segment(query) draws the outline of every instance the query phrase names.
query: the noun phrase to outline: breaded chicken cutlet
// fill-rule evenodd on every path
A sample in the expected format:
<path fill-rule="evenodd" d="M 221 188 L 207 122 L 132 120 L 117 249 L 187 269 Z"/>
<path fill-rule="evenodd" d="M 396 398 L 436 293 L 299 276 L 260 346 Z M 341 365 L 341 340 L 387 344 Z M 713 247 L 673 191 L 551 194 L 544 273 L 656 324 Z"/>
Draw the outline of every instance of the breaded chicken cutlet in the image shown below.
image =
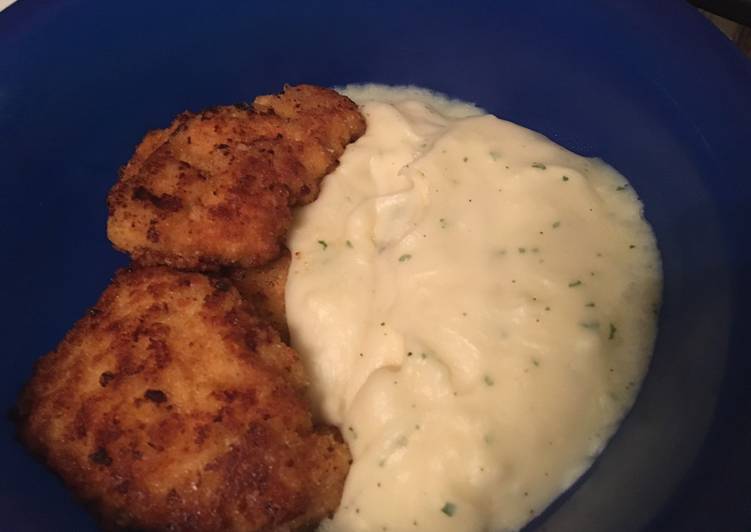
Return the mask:
<path fill-rule="evenodd" d="M 361 136 L 365 129 L 365 119 L 352 101 L 330 89 L 306 85 L 285 88 L 283 94 L 258 97 L 252 105 L 218 107 L 195 114 L 183 113 L 166 129 L 149 133 L 138 147 L 108 197 L 108 235 L 115 247 L 130 254 L 134 261 L 142 265 L 161 264 L 188 270 L 210 271 L 228 267 L 255 267 L 279 256 L 291 219 L 291 207 L 311 202 L 317 197 L 321 179 L 335 167 L 347 144 Z"/>
<path fill-rule="evenodd" d="M 120 271 L 97 304 L 67 335 L 56 350 L 41 359 L 19 402 L 20 434 L 25 443 L 54 469 L 80 498 L 92 505 L 107 527 L 161 531 L 288 531 L 319 521 L 337 508 L 351 455 L 336 430 L 314 429 L 304 395 L 306 383 L 301 363 L 295 352 L 281 342 L 275 329 L 256 317 L 228 280 L 156 267 Z"/>
<path fill-rule="evenodd" d="M 286 317 L 285 300 L 285 288 L 291 260 L 290 252 L 285 248 L 279 258 L 262 266 L 251 269 L 237 269 L 232 272 L 231 277 L 241 296 L 251 304 L 259 316 L 271 323 L 279 332 L 283 340 L 288 340 L 289 335 Z"/>

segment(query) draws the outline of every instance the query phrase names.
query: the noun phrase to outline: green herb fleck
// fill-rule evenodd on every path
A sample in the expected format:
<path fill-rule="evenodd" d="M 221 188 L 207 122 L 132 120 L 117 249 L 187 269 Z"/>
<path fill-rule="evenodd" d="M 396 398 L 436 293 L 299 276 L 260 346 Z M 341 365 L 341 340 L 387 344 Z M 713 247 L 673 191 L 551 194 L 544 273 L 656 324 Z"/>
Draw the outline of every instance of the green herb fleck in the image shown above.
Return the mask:
<path fill-rule="evenodd" d="M 629 249 L 634 249 L 636 246 L 634 244 L 630 244 L 629 247 Z"/>
<path fill-rule="evenodd" d="M 561 223 L 560 221 L 557 221 L 552 224 L 552 228 L 556 229 L 556 228 L 560 227 Z"/>
<path fill-rule="evenodd" d="M 538 168 L 539 169 L 544 170 L 546 169 L 546 165 L 542 163 L 537 162 L 533 162 L 531 166 L 534 168 Z"/>
<path fill-rule="evenodd" d="M 584 322 L 580 323 L 580 326 L 586 329 L 595 330 L 599 329 L 600 324 L 596 321 L 590 321 L 588 322 Z"/>
<path fill-rule="evenodd" d="M 586 307 L 594 308 L 596 306 L 594 302 L 589 302 L 585 304 L 585 308 Z"/>
<path fill-rule="evenodd" d="M 496 161 L 501 158 L 501 156 L 498 152 L 492 151 L 489 154 L 493 161 Z"/>
<path fill-rule="evenodd" d="M 346 246 L 350 248 L 353 248 L 353 245 L 351 241 L 350 240 L 346 240 Z"/>
<path fill-rule="evenodd" d="M 566 182 L 569 181 L 569 177 L 565 175 L 562 176 L 562 181 Z"/>
<path fill-rule="evenodd" d="M 422 359 L 426 359 L 428 356 L 427 354 L 423 352 L 422 354 L 421 352 L 421 357 Z"/>
<path fill-rule="evenodd" d="M 484 383 L 488 386 L 492 386 L 494 385 L 494 381 L 491 376 L 487 375 L 485 375 L 483 379 Z"/>
<path fill-rule="evenodd" d="M 614 339 L 617 329 L 613 323 L 610 323 L 609 326 L 609 334 L 608 339 L 610 340 Z"/>
<path fill-rule="evenodd" d="M 531 360 L 534 366 L 539 367 L 540 363 L 538 359 L 534 358 L 531 359 Z"/>
<path fill-rule="evenodd" d="M 629 189 L 629 185 L 625 184 L 627 185 L 617 186 L 615 190 L 618 191 L 625 191 L 628 187 Z"/>
<path fill-rule="evenodd" d="M 440 218 L 439 221 L 441 228 L 444 229 L 446 228 L 448 224 L 445 218 Z"/>
<path fill-rule="evenodd" d="M 328 245 L 326 241 L 322 240 L 318 240 L 318 244 L 321 245 L 322 249 L 325 250 L 327 249 Z"/>
<path fill-rule="evenodd" d="M 569 287 L 571 288 L 580 286 L 583 283 L 579 280 L 576 280 L 569 283 L 568 286 Z"/>
<path fill-rule="evenodd" d="M 468 157 L 464 156 L 466 157 L 463 157 L 463 162 L 466 162 L 464 163 L 468 162 Z"/>
<path fill-rule="evenodd" d="M 413 255 L 409 254 L 404 254 L 399 257 L 399 262 L 405 262 L 411 259 Z"/>
<path fill-rule="evenodd" d="M 522 254 L 526 253 L 526 248 L 524 247 L 519 247 L 518 250 L 519 253 Z"/>
<path fill-rule="evenodd" d="M 443 507 L 442 506 L 441 512 L 450 517 L 451 517 L 455 514 L 456 510 L 456 506 L 454 503 L 450 502 L 446 502 Z"/>

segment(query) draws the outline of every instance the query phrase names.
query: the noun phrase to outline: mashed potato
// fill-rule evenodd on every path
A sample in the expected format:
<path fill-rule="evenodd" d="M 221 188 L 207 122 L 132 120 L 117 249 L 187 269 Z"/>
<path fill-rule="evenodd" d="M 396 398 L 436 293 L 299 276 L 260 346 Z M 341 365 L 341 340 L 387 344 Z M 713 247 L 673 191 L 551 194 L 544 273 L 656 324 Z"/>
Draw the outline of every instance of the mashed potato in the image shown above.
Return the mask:
<path fill-rule="evenodd" d="M 326 178 L 319 200 L 299 211 L 288 243 L 293 257 L 287 287 L 287 313 L 293 346 L 301 353 L 309 369 L 320 416 L 341 428 L 354 457 L 341 506 L 325 530 L 348 532 L 383 530 L 475 531 L 519 529 L 576 480 L 602 449 L 631 403 L 647 368 L 655 335 L 655 314 L 661 290 L 661 266 L 654 236 L 642 215 L 642 205 L 624 177 L 602 162 L 577 156 L 536 133 L 463 104 L 413 89 L 368 86 L 346 88 L 345 93 L 361 104 L 368 123 L 367 133 L 347 150 L 338 169 Z"/>

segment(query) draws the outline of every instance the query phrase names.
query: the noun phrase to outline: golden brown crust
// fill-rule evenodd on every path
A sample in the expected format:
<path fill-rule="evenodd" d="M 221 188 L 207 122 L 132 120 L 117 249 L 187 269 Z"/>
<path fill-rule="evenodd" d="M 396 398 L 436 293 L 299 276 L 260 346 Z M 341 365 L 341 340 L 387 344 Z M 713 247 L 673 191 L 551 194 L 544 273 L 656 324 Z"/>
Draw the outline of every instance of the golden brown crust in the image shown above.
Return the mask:
<path fill-rule="evenodd" d="M 291 221 L 291 207 L 313 201 L 318 195 L 321 179 L 334 168 L 345 147 L 364 132 L 366 122 L 352 101 L 330 89 L 303 85 L 286 88 L 282 95 L 259 97 L 253 106 L 228 106 L 209 109 L 197 114 L 182 113 L 168 129 L 150 132 L 138 147 L 108 197 L 108 235 L 115 247 L 130 254 L 141 265 L 161 264 L 183 269 L 215 271 L 227 266 L 248 268 L 263 264 L 278 256 Z"/>
<path fill-rule="evenodd" d="M 259 315 L 274 326 L 280 333 L 281 337 L 286 341 L 289 336 L 286 319 L 285 298 L 285 290 L 288 272 L 291 261 L 291 254 L 286 248 L 279 258 L 258 268 L 237 270 L 232 273 L 232 280 L 242 297 L 251 304 Z"/>
<path fill-rule="evenodd" d="M 293 530 L 322 518 L 337 508 L 349 461 L 349 452 L 335 429 L 314 429 L 304 396 L 306 384 L 299 356 L 282 342 L 274 329 L 256 317 L 228 280 L 154 267 L 119 272 L 96 306 L 68 334 L 56 350 L 41 359 L 19 402 L 21 439 L 56 471 L 81 499 L 91 504 L 109 526 L 154 530 L 209 531 Z"/>

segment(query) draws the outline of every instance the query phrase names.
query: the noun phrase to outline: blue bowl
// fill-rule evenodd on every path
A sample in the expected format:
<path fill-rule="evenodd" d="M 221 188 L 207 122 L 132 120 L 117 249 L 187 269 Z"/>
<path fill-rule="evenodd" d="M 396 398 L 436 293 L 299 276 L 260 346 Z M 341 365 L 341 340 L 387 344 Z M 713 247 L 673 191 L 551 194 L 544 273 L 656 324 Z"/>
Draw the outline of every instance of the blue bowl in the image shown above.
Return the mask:
<path fill-rule="evenodd" d="M 422 85 L 478 104 L 493 113 L 537 130 L 576 152 L 605 159 L 630 179 L 644 202 L 664 259 L 665 289 L 658 341 L 652 367 L 633 411 L 592 470 L 529 527 L 529 531 L 746 530 L 751 520 L 749 394 L 743 382 L 751 374 L 749 334 L 750 263 L 748 159 L 751 139 L 751 65 L 693 9 L 679 0 L 536 2 L 367 2 L 288 3 L 124 2 L 22 0 L 0 15 L 0 225 L 5 246 L 2 255 L 4 346 L 0 366 L 0 406 L 10 409 L 36 358 L 53 348 L 70 326 L 93 304 L 124 257 L 112 250 L 105 236 L 105 195 L 145 130 L 166 125 L 179 111 L 253 99 L 253 95 L 278 91 L 284 82 L 335 85 L 357 82 Z M 18 531 L 95 529 L 94 523 L 54 476 L 21 449 L 10 421 L 0 424 L 0 529 Z"/>

